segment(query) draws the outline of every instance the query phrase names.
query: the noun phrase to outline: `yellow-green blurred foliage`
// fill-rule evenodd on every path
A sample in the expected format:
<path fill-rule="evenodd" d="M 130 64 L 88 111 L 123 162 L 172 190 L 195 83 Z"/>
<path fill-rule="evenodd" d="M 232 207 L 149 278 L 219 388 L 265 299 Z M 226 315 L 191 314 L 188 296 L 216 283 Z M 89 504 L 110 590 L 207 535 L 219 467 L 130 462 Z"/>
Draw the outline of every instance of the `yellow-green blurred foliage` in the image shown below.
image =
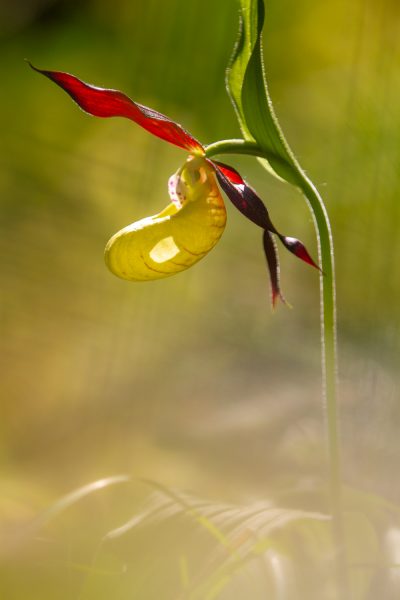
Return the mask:
<path fill-rule="evenodd" d="M 55 519 L 56 534 L 43 537 L 41 548 L 7 551 L 10 541 L 30 520 L 64 494 L 94 479 L 121 473 L 152 479 L 205 496 L 235 500 L 267 496 L 324 479 L 324 427 L 320 388 L 318 275 L 282 250 L 282 287 L 294 310 L 280 306 L 272 316 L 260 231 L 229 206 L 229 223 L 221 242 L 200 265 L 172 279 L 132 285 L 111 276 L 103 263 L 103 246 L 115 231 L 133 221 L 159 211 L 167 202 L 167 178 L 185 161 L 185 153 L 153 137 L 126 119 L 95 119 L 81 112 L 62 91 L 29 69 L 24 58 L 43 68 L 68 71 L 95 85 L 120 89 L 136 100 L 174 118 L 205 143 L 240 135 L 224 86 L 224 73 L 237 33 L 238 8 L 234 0 L 85 0 L 3 0 L 0 9 L 0 118 L 1 380 L 0 461 L 1 470 L 0 531 L 4 533 L 1 599 L 76 598 L 100 537 L 132 515 L 146 491 L 123 492 L 123 485 L 76 504 L 67 517 Z M 265 52 L 271 95 L 284 130 L 298 158 L 323 193 L 331 217 L 336 247 L 339 323 L 340 397 L 345 480 L 353 484 L 399 501 L 398 464 L 400 287 L 400 141 L 400 5 L 394 0 L 330 0 L 267 0 Z M 307 207 L 297 192 L 271 179 L 252 158 L 230 158 L 263 197 L 279 230 L 302 239 L 315 256 L 315 234 Z M 59 544 L 52 564 L 52 544 Z"/>

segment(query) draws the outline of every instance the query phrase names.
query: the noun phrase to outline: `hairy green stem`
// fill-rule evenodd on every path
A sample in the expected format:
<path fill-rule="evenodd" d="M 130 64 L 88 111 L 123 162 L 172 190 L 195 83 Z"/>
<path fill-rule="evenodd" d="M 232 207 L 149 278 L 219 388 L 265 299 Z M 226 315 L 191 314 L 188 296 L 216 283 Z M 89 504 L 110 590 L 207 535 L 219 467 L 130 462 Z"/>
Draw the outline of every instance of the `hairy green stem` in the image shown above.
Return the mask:
<path fill-rule="evenodd" d="M 258 145 L 254 142 L 247 141 L 242 139 L 230 139 L 216 142 L 206 146 L 206 154 L 208 158 L 217 154 L 247 154 L 260 157 L 263 156 L 261 151 Z"/>
<path fill-rule="evenodd" d="M 336 391 L 337 385 L 337 349 L 336 294 L 333 239 L 329 217 L 321 196 L 316 188 L 303 172 L 299 187 L 305 197 L 313 217 L 318 243 L 320 262 L 323 273 L 320 277 L 321 348 L 322 364 L 323 395 L 325 406 L 325 415 L 329 477 L 329 494 L 331 506 L 333 535 L 337 554 L 336 561 L 337 577 L 339 584 L 341 597 L 345 600 L 350 597 L 342 501 L 342 477 L 339 424 L 339 414 Z"/>
<path fill-rule="evenodd" d="M 318 243 L 319 258 L 322 271 L 320 278 L 321 342 L 323 394 L 325 411 L 327 446 L 329 477 L 329 494 L 331 506 L 333 534 L 335 545 L 337 549 L 337 568 L 343 600 L 348 597 L 348 579 L 346 562 L 341 491 L 341 457 L 340 453 L 339 420 L 336 392 L 337 371 L 336 326 L 336 302 L 333 242 L 329 217 L 322 199 L 319 193 L 313 184 L 304 173 L 299 171 L 296 183 L 306 200 L 313 217 Z M 248 154 L 268 159 L 264 151 L 254 142 L 233 139 L 220 141 L 206 147 L 206 155 L 210 157 L 218 153 L 237 154 Z"/>

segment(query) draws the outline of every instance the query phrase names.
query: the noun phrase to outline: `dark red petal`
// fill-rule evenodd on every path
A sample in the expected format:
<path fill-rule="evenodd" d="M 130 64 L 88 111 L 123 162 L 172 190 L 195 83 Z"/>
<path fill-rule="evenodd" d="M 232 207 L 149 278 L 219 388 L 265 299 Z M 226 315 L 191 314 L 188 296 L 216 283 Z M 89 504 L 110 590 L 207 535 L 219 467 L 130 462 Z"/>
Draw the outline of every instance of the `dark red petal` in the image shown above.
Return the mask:
<path fill-rule="evenodd" d="M 273 226 L 270 221 L 267 209 L 261 200 L 243 180 L 237 171 L 221 163 L 212 161 L 212 163 L 216 171 L 217 178 L 223 190 L 234 205 L 241 213 L 261 228 L 273 231 Z"/>
<path fill-rule="evenodd" d="M 42 70 L 35 67 L 29 63 L 34 70 L 46 76 L 66 91 L 77 104 L 85 111 L 93 116 L 104 117 L 125 117 L 135 122 L 154 135 L 190 152 L 204 152 L 202 145 L 181 126 L 164 115 L 144 106 L 134 102 L 127 96 L 120 91 L 96 87 L 88 84 L 69 74 L 63 72 Z"/>
<path fill-rule="evenodd" d="M 264 250 L 267 261 L 270 276 L 271 288 L 271 302 L 274 309 L 277 299 L 280 298 L 285 303 L 287 303 L 280 289 L 279 266 L 279 260 L 275 241 L 272 234 L 268 230 L 264 230 L 263 241 Z"/>
<path fill-rule="evenodd" d="M 270 275 L 271 291 L 271 299 L 272 307 L 275 307 L 278 297 L 285 303 L 285 300 L 280 288 L 279 279 L 279 260 L 275 241 L 272 234 L 276 232 L 270 220 L 267 209 L 261 200 L 245 182 L 237 171 L 231 167 L 222 163 L 214 161 L 208 161 L 212 163 L 216 171 L 216 175 L 221 187 L 234 205 L 241 213 L 257 225 L 264 229 L 263 240 L 264 250 Z"/>
<path fill-rule="evenodd" d="M 318 269 L 320 268 L 311 257 L 304 245 L 296 238 L 284 236 L 278 232 L 271 220 L 267 209 L 262 201 L 253 189 L 245 182 L 237 171 L 228 165 L 215 161 L 209 161 L 215 167 L 218 180 L 222 188 L 230 200 L 242 214 L 257 225 L 268 231 L 277 235 L 285 247 L 293 254 L 308 264 Z"/>

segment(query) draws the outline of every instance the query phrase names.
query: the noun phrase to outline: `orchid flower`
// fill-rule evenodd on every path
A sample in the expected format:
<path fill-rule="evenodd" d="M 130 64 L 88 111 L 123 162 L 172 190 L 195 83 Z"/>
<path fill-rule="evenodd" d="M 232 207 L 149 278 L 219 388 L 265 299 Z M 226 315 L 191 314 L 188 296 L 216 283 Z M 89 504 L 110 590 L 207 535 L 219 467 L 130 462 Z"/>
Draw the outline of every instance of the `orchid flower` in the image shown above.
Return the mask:
<path fill-rule="evenodd" d="M 271 298 L 273 307 L 278 297 L 285 302 L 280 288 L 278 256 L 274 236 L 293 254 L 310 265 L 319 268 L 310 256 L 304 245 L 298 239 L 282 235 L 271 222 L 268 211 L 260 198 L 235 169 L 228 165 L 208 158 L 206 148 L 180 125 L 164 115 L 133 101 L 120 91 L 96 87 L 86 83 L 74 76 L 63 72 L 42 70 L 30 65 L 36 71 L 47 77 L 67 92 L 80 108 L 91 115 L 101 117 L 124 117 L 133 121 L 154 135 L 187 151 L 189 155 L 183 166 L 169 179 L 168 188 L 171 203 L 158 214 L 137 221 L 115 234 L 106 245 L 105 254 L 106 264 L 113 273 L 121 278 L 134 281 L 144 281 L 164 278 L 187 269 L 206 255 L 216 244 L 224 231 L 226 220 L 226 210 L 217 182 L 230 200 L 241 213 L 263 230 L 263 244 L 271 281 Z"/>

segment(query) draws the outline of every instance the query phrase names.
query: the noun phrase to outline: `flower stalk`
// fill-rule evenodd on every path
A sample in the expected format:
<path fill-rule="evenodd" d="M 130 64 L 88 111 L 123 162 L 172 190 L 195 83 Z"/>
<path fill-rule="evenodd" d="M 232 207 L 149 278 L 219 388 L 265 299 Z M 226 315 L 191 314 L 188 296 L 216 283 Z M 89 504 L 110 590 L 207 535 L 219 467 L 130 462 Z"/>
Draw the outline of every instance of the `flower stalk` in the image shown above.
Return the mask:
<path fill-rule="evenodd" d="M 317 239 L 319 260 L 321 269 L 320 278 L 320 305 L 322 381 L 325 415 L 330 508 L 332 516 L 332 532 L 337 554 L 336 564 L 338 584 L 343 599 L 348 598 L 348 578 L 346 561 L 341 488 L 341 463 L 339 421 L 337 398 L 337 349 L 336 294 L 334 260 L 334 248 L 330 220 L 322 198 L 317 189 L 304 173 L 299 170 L 297 186 L 305 198 L 313 218 Z M 229 154 L 244 154 L 256 156 L 268 160 L 269 156 L 259 147 L 257 143 L 238 139 L 218 141 L 206 147 L 206 155 L 210 157 L 220 153 Z"/>

